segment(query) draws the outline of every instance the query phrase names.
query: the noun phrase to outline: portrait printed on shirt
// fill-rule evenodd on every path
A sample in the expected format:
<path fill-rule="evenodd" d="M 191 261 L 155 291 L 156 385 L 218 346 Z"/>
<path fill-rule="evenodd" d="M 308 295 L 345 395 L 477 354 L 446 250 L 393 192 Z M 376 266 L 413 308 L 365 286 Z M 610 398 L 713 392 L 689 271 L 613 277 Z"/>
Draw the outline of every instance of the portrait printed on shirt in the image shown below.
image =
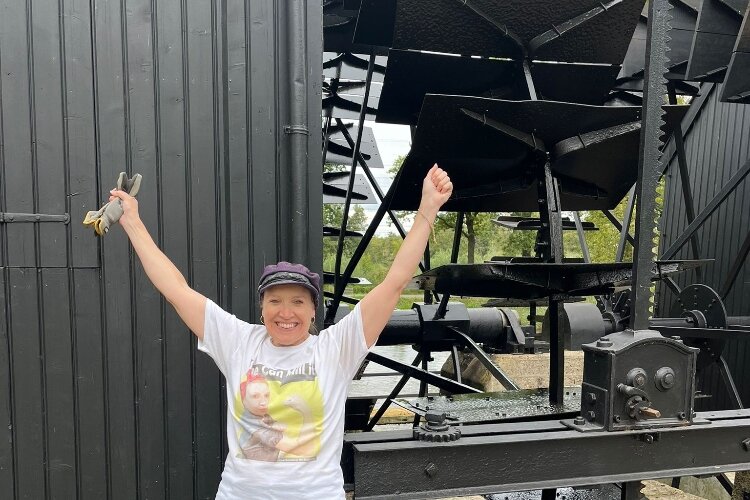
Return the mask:
<path fill-rule="evenodd" d="M 233 415 L 238 424 L 239 458 L 273 462 L 315 460 L 319 452 L 323 417 L 323 400 L 314 365 L 310 363 L 305 363 L 294 369 L 277 369 L 255 363 L 242 377 L 239 393 L 235 395 Z"/>

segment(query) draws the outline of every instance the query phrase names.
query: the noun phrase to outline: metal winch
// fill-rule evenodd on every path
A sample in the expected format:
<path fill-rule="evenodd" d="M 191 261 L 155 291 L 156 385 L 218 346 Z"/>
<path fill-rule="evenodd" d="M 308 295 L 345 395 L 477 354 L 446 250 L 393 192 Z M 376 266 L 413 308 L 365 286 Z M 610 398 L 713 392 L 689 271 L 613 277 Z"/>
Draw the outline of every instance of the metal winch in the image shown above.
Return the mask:
<path fill-rule="evenodd" d="M 632 429 L 679 426 L 692 423 L 697 356 L 700 349 L 687 346 L 680 340 L 664 337 L 655 330 L 627 330 L 608 335 L 592 343 L 583 345 L 584 357 L 584 378 L 582 386 L 581 416 L 563 423 L 580 431 L 611 431 Z"/>

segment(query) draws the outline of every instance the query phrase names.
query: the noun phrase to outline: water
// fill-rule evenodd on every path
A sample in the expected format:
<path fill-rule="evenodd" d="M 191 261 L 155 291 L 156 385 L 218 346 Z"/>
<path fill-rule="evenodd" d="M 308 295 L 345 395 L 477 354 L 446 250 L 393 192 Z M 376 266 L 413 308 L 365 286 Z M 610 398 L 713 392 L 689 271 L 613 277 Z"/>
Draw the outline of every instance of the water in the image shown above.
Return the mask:
<path fill-rule="evenodd" d="M 401 374 L 377 364 L 370 362 L 366 368 L 365 373 L 361 380 L 354 380 L 349 392 L 349 397 L 379 396 L 383 397 L 389 394 L 401 378 Z M 409 345 L 399 345 L 397 346 L 376 346 L 373 352 L 405 364 L 411 364 L 418 353 Z M 443 364 L 451 355 L 447 352 L 437 352 L 432 354 L 433 360 L 428 363 L 428 369 L 433 372 L 439 372 Z M 416 396 L 419 391 L 419 381 L 410 379 L 400 393 L 402 397 L 407 396 Z"/>
<path fill-rule="evenodd" d="M 556 499 L 561 500 L 619 500 L 621 497 L 621 490 L 616 485 L 610 484 L 603 485 L 577 488 L 559 488 L 556 492 Z M 492 494 L 484 497 L 488 500 L 540 500 L 542 497 L 542 490 L 532 490 L 532 491 L 498 494 Z"/>

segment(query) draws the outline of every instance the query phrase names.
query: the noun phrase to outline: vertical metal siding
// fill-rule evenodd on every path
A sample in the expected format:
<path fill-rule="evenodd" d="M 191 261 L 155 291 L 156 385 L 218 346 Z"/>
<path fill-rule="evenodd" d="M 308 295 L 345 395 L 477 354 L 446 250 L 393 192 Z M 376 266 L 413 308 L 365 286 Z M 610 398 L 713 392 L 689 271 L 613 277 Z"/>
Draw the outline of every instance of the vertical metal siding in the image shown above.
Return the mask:
<path fill-rule="evenodd" d="M 719 102 L 721 88 L 717 87 L 709 96 L 685 139 L 687 160 L 696 213 L 701 211 L 750 157 L 750 109 L 746 106 Z M 730 268 L 744 239 L 750 230 L 750 181 L 746 178 L 696 233 L 700 241 L 702 257 L 715 260 L 704 268 L 703 282 L 717 290 L 723 286 Z M 661 247 L 665 249 L 678 237 L 687 225 L 684 202 L 680 185 L 680 175 L 675 156 L 668 171 L 665 189 Z M 745 382 L 750 376 L 750 344 L 743 341 L 728 342 L 725 356 L 744 402 L 750 403 L 750 385 Z M 746 261 L 726 299 L 728 315 L 750 315 L 750 265 Z M 728 408 L 730 404 L 718 371 L 711 368 L 701 378 L 700 385 L 704 393 L 712 395 L 712 399 L 699 403 L 706 408 Z M 663 315 L 667 315 L 675 297 L 666 287 L 662 287 L 660 309 Z M 677 279 L 678 285 L 684 286 L 697 282 L 694 273 L 686 273 Z M 693 258 L 689 245 L 685 245 L 675 258 Z"/>
<path fill-rule="evenodd" d="M 138 207 L 153 237 L 194 287 L 241 318 L 253 321 L 259 314 L 253 287 L 264 265 L 300 253 L 312 268 L 322 267 L 322 199 L 319 127 L 321 110 L 322 6 L 307 1 L 308 118 L 308 245 L 303 249 L 291 248 L 285 238 L 290 200 L 288 138 L 282 130 L 289 121 L 287 2 L 280 0 L 203 0 L 0 0 L 0 212 L 70 213 L 71 223 L 0 224 L 0 491 L 9 498 L 212 498 L 226 454 L 224 383 L 212 360 L 195 350 L 195 341 L 171 308 L 153 289 L 119 228 L 100 240 L 80 224 L 86 211 L 98 208 L 121 169 L 145 175 Z"/>

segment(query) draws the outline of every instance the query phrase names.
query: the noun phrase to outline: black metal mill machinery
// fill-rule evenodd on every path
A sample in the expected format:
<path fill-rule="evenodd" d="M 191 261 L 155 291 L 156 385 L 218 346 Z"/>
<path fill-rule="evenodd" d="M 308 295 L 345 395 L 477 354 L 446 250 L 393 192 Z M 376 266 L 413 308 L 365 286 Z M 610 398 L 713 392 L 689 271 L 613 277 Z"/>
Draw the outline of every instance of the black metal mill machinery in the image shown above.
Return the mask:
<path fill-rule="evenodd" d="M 459 212 L 451 264 L 430 270 L 428 252 L 416 282 L 425 292 L 425 302 L 395 313 L 380 342 L 413 344 L 418 353 L 411 366 L 372 354 L 367 359 L 404 374 L 383 408 L 395 398 L 409 376 L 421 380 L 420 397 L 407 405 L 417 416 L 413 430 L 352 433 L 345 438 L 344 473 L 357 498 L 421 498 L 543 489 L 543 498 L 555 498 L 555 488 L 621 482 L 623 498 L 638 498 L 633 481 L 750 469 L 750 412 L 740 409 L 716 412 L 695 413 L 695 372 L 711 362 L 721 363 L 721 339 L 747 335 L 746 318 L 727 318 L 719 297 L 699 285 L 679 290 L 669 274 L 701 266 L 695 230 L 747 173 L 747 165 L 700 215 L 689 211 L 690 227 L 658 259 L 654 253 L 656 191 L 670 147 L 684 168 L 681 123 L 688 107 L 677 105 L 677 94 L 704 95 L 694 82 L 725 77 L 726 100 L 742 102 L 746 97 L 747 12 L 726 61 L 702 52 L 701 37 L 717 34 L 701 24 L 719 1 L 666 1 L 613 0 L 608 2 L 569 0 L 558 2 L 507 0 L 334 0 L 325 2 L 325 49 L 333 53 L 326 62 L 324 151 L 331 152 L 331 134 L 340 134 L 345 143 L 336 152 L 349 158 L 343 228 L 333 232 L 340 239 L 326 315 L 328 325 L 340 317 L 345 287 L 382 218 L 389 214 L 401 235 L 405 234 L 392 211 L 417 209 L 420 180 L 435 161 L 448 171 L 454 181 L 454 195 L 444 209 Z M 450 301 L 450 295 L 493 297 L 500 306 L 526 301 L 548 304 L 547 328 L 551 361 L 549 391 L 522 391 L 485 355 L 481 345 L 512 351 L 534 350 L 534 339 L 506 309 L 470 309 Z M 536 257 L 523 259 L 497 257 L 491 263 L 456 265 L 463 212 L 538 211 Z M 374 182 L 363 147 L 364 119 L 374 117 L 379 121 L 412 125 L 413 147 L 388 193 L 382 193 Z M 584 246 L 584 263 L 563 257 L 563 210 L 574 212 L 574 225 L 583 244 L 580 210 L 602 210 L 621 231 L 616 263 L 590 263 Z M 380 208 L 343 271 L 341 257 L 349 205 L 359 196 L 378 198 Z M 489 397 L 462 383 L 457 358 L 458 348 L 472 351 L 509 391 Z M 584 349 L 584 383 L 579 389 L 563 387 L 564 348 L 566 337 Z M 676 290 L 680 297 L 670 318 L 653 318 L 653 288 L 655 279 Z M 456 381 L 426 370 L 431 351 L 453 351 Z M 689 240 L 697 261 L 668 260 Z M 610 212 L 628 194 L 629 200 L 624 221 L 617 221 Z M 601 307 L 572 303 L 582 296 L 597 296 Z M 341 118 L 359 116 L 355 139 Z M 633 263 L 621 262 L 627 241 L 634 245 Z M 427 398 L 427 384 L 454 395 Z M 691 77 L 705 59 L 720 66 Z M 359 166 L 373 186 L 374 195 L 357 179 Z M 357 427 L 370 430 L 380 415 Z M 635 235 L 627 234 L 634 211 Z M 629 294 L 612 294 L 627 286 Z M 669 31 L 673 11 L 676 29 Z"/>

